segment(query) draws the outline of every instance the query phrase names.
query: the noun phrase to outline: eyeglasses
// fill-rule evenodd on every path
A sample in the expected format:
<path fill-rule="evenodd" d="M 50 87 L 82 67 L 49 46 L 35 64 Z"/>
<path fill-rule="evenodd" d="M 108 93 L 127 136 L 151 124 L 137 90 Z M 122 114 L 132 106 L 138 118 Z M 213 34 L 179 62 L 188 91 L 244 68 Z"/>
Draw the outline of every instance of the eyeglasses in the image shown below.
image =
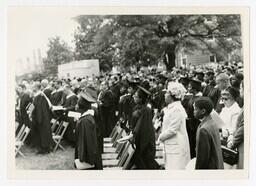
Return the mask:
<path fill-rule="evenodd" d="M 220 98 L 225 101 L 229 100 L 229 98 L 224 97 Z"/>

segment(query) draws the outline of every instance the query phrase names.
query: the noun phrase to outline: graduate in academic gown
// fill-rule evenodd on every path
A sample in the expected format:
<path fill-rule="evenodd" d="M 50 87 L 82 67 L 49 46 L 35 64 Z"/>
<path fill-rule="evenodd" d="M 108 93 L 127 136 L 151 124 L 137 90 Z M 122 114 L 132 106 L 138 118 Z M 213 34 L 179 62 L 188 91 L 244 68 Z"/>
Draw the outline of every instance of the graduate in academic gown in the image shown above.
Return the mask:
<path fill-rule="evenodd" d="M 109 134 L 110 136 L 112 130 L 116 123 L 115 122 L 115 114 L 113 96 L 112 92 L 108 89 L 108 87 L 107 82 L 103 81 L 100 86 L 101 91 L 100 92 L 98 96 L 98 100 L 99 110 L 100 120 L 102 124 L 103 130 L 103 137 L 109 137 Z"/>
<path fill-rule="evenodd" d="M 98 148 L 99 153 L 103 154 L 101 153 L 103 153 L 104 145 L 103 130 L 102 121 L 101 123 L 100 117 L 98 105 L 95 103 L 93 103 L 91 108 L 94 112 L 94 116 L 96 127 L 97 138 Z"/>
<path fill-rule="evenodd" d="M 121 125 L 122 128 L 126 129 L 127 133 L 131 128 L 131 121 L 133 109 L 135 106 L 136 105 L 134 101 L 133 96 L 135 92 L 137 89 L 137 85 L 139 85 L 139 82 L 133 81 L 128 81 L 128 92 L 120 101 L 120 115 L 124 121 L 124 125 L 125 126 Z M 126 124 L 128 121 L 128 129 L 126 125 Z"/>
<path fill-rule="evenodd" d="M 164 86 L 167 79 L 167 77 L 163 76 L 159 76 L 161 77 L 157 82 L 157 90 L 152 94 L 153 96 L 152 95 L 152 99 L 151 101 L 154 108 L 155 109 L 157 109 L 159 113 L 165 105 L 164 96 L 165 92 L 162 90 L 164 90 Z"/>
<path fill-rule="evenodd" d="M 75 106 L 76 108 L 78 98 L 76 94 L 71 90 L 71 86 L 69 85 L 65 85 L 64 88 L 64 93 L 67 95 L 63 105 L 64 109 L 64 115 L 63 120 L 68 122 L 69 124 L 67 129 L 64 135 L 64 138 L 68 141 L 72 143 L 76 142 L 75 141 L 75 133 L 74 135 L 75 125 L 76 124 L 73 119 L 68 117 L 68 112 L 71 111 L 75 111 Z"/>
<path fill-rule="evenodd" d="M 150 92 L 144 88 L 139 86 L 139 88 L 136 92 L 134 96 L 134 98 L 136 105 L 132 114 L 132 118 L 131 121 L 133 138 L 134 144 L 135 142 L 136 149 L 128 167 L 130 169 L 159 169 L 159 165 L 158 164 L 155 160 L 156 147 L 155 144 L 155 132 L 152 121 L 153 116 L 152 115 L 152 110 L 148 107 L 147 106 L 147 98 L 149 94 L 150 96 Z"/>
<path fill-rule="evenodd" d="M 59 81 L 55 82 L 55 86 L 56 90 L 51 92 L 51 101 L 52 105 L 58 106 L 63 104 L 65 95 L 63 90 L 62 87 L 62 82 L 61 80 L 57 80 Z"/>
<path fill-rule="evenodd" d="M 52 83 L 51 85 L 52 82 L 49 83 L 47 79 L 43 79 L 41 82 L 42 87 L 44 94 L 48 97 L 49 101 L 51 98 L 51 94 L 53 90 Z"/>
<path fill-rule="evenodd" d="M 24 84 L 20 84 L 18 88 L 19 93 L 20 97 L 19 102 L 19 114 L 20 118 L 19 119 L 19 123 L 18 127 L 16 131 L 16 135 L 18 133 L 23 124 L 24 124 L 30 128 L 31 127 L 31 123 L 29 119 L 29 115 L 27 113 L 27 106 L 32 102 L 32 98 L 31 98 L 29 93 L 27 92 L 26 91 L 26 86 Z"/>
<path fill-rule="evenodd" d="M 38 147 L 39 151 L 38 153 L 49 153 L 53 144 L 52 134 L 50 120 L 51 122 L 51 106 L 50 102 L 44 93 L 40 91 L 41 87 L 41 83 L 36 83 L 33 88 L 34 88 L 35 96 L 33 101 L 34 109 L 32 112 L 32 135 L 31 137 L 33 141 L 35 146 Z"/>
<path fill-rule="evenodd" d="M 201 87 L 201 83 L 199 80 L 193 79 L 189 81 L 188 90 L 190 94 L 191 92 L 191 95 L 188 101 L 186 106 L 184 105 L 183 105 L 186 111 L 188 118 L 187 116 L 186 123 L 186 127 L 188 135 L 189 140 L 190 152 L 191 159 L 195 157 L 196 155 L 196 135 L 197 129 L 200 123 L 200 120 L 196 119 L 194 116 L 194 110 L 193 106 L 195 99 L 202 96 Z"/>
<path fill-rule="evenodd" d="M 117 121 L 118 117 L 117 118 L 118 114 L 118 105 L 121 94 L 120 91 L 121 86 L 117 76 L 111 76 L 111 80 L 112 84 L 110 87 L 110 91 L 112 92 L 113 98 L 113 105 L 115 114 L 114 115 L 113 119 L 114 121 L 114 125 Z"/>
<path fill-rule="evenodd" d="M 79 95 L 78 105 L 78 109 L 83 112 L 77 123 L 75 131 L 76 138 L 75 153 L 75 159 L 79 159 L 79 161 L 83 163 L 84 162 L 91 165 L 95 165 L 93 169 L 103 169 L 102 163 L 101 154 L 98 149 L 97 133 L 96 129 L 96 125 L 94 116 L 95 112 L 91 108 L 91 103 L 95 102 L 96 100 L 92 98 L 92 96 L 85 92 L 81 92 Z"/>
<path fill-rule="evenodd" d="M 206 84 L 205 89 L 204 87 L 202 94 L 203 92 L 203 96 L 208 96 L 209 93 L 213 90 L 216 85 L 215 81 L 214 80 L 214 73 L 213 71 L 209 71 L 205 73 L 204 79 Z"/>

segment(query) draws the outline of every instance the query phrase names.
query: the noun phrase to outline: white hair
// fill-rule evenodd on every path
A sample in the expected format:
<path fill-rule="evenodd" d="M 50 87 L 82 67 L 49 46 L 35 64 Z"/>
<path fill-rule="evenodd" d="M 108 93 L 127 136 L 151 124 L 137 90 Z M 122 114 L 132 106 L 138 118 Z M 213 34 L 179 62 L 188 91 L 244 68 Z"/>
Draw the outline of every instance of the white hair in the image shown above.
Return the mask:
<path fill-rule="evenodd" d="M 41 84 L 44 88 L 48 86 L 49 83 L 47 79 L 43 79 L 41 82 Z"/>

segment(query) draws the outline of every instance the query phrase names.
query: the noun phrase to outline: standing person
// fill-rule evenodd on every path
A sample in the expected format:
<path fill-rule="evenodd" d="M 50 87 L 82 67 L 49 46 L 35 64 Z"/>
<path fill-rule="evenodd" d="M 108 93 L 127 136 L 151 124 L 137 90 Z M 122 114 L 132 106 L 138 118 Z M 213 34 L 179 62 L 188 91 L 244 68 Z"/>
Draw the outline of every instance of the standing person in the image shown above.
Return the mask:
<path fill-rule="evenodd" d="M 166 76 L 160 75 L 162 76 L 158 76 L 159 80 L 157 82 L 156 92 L 154 94 L 153 92 L 152 100 L 153 101 L 151 101 L 154 108 L 157 109 L 158 112 L 160 112 L 165 105 L 165 101 L 164 98 L 165 92 L 163 91 L 165 87 L 165 85 L 167 78 Z"/>
<path fill-rule="evenodd" d="M 101 169 L 103 168 L 102 164 L 101 155 L 98 148 L 97 135 L 95 120 L 94 115 L 94 110 L 91 109 L 91 103 L 97 102 L 96 101 L 91 95 L 86 92 L 81 92 L 79 95 L 78 104 L 78 108 L 79 110 L 82 114 L 77 123 L 75 131 L 76 140 L 75 151 L 75 165 L 78 162 L 84 165 L 84 169 Z"/>
<path fill-rule="evenodd" d="M 201 121 L 197 131 L 196 144 L 196 162 L 195 169 L 222 169 L 224 168 L 223 161 L 219 131 L 216 124 L 210 115 L 213 109 L 213 104 L 211 100 L 207 97 L 200 97 L 195 100 L 194 107 L 194 114 L 195 118 L 200 119 Z"/>
<path fill-rule="evenodd" d="M 120 115 L 124 121 L 125 126 L 121 126 L 121 127 L 126 129 L 127 131 L 131 129 L 131 121 L 133 110 L 136 104 L 135 103 L 133 97 L 137 89 L 137 85 L 139 85 L 139 82 L 133 81 L 129 80 L 131 81 L 128 81 L 128 91 L 127 95 L 124 96 L 120 105 Z M 126 125 L 126 124 L 128 121 L 128 129 Z"/>
<path fill-rule="evenodd" d="M 110 90 L 111 90 L 113 96 L 113 100 L 114 104 L 113 105 L 115 113 L 114 118 L 114 123 L 116 123 L 118 114 L 118 105 L 121 94 L 120 91 L 121 86 L 119 82 L 119 80 L 117 76 L 111 76 L 110 80 L 111 82 Z"/>
<path fill-rule="evenodd" d="M 190 156 L 189 141 L 186 128 L 186 121 L 187 115 L 182 105 L 180 100 L 184 97 L 186 90 L 182 84 L 175 82 L 169 82 L 168 85 L 167 90 L 165 94 L 165 101 L 168 106 L 164 108 L 164 113 L 162 127 L 162 131 L 157 140 L 164 143 L 164 149 L 165 169 L 185 169 L 186 165 L 190 160 Z"/>
<path fill-rule="evenodd" d="M 243 169 L 244 167 L 244 110 L 242 107 L 242 109 L 238 116 L 236 126 L 236 130 L 233 135 L 230 135 L 228 140 L 227 147 L 232 149 L 236 149 L 237 148 L 239 153 L 238 160 L 237 169 Z M 243 99 L 244 91 L 243 86 L 243 82 L 241 83 L 240 94 Z"/>
<path fill-rule="evenodd" d="M 65 139 L 73 144 L 75 141 L 75 137 L 74 133 L 75 127 L 75 123 L 73 119 L 67 116 L 69 111 L 75 111 L 75 106 L 76 108 L 78 98 L 77 96 L 72 90 L 70 85 L 65 85 L 64 88 L 64 92 L 66 96 L 63 106 L 64 108 L 64 115 L 63 120 L 67 121 L 69 124 L 65 133 L 64 136 Z"/>
<path fill-rule="evenodd" d="M 187 103 L 187 105 L 183 105 L 185 109 L 188 116 L 186 120 L 186 127 L 189 139 L 191 159 L 195 157 L 196 155 L 196 135 L 197 129 L 201 121 L 194 117 L 194 110 L 193 106 L 195 99 L 202 96 L 202 94 L 201 89 L 202 89 L 200 80 L 193 79 L 189 81 L 188 90 L 191 95 Z"/>
<path fill-rule="evenodd" d="M 206 82 L 206 86 L 203 90 L 203 96 L 208 96 L 209 92 L 211 92 L 214 88 L 216 85 L 214 78 L 214 73 L 213 71 L 209 71 L 205 74 L 204 79 L 205 84 Z"/>
<path fill-rule="evenodd" d="M 128 169 L 157 169 L 160 167 L 159 166 L 155 160 L 155 154 L 156 150 L 155 143 L 155 132 L 152 121 L 153 116 L 152 115 L 152 110 L 148 107 L 147 106 L 147 100 L 150 93 L 149 91 L 142 87 L 138 86 L 139 88 L 134 95 L 134 101 L 136 105 L 132 114 L 131 122 L 133 139 L 132 140 L 135 144 L 136 148 L 132 158 L 128 166 Z"/>
<path fill-rule="evenodd" d="M 221 98 L 221 91 L 224 90 L 230 86 L 229 76 L 225 73 L 220 73 L 216 78 L 216 86 L 211 90 L 207 96 L 208 98 L 209 96 L 214 105 L 214 109 L 215 109 L 217 113 L 220 113 L 224 105 L 221 101 L 220 96 Z"/>
<path fill-rule="evenodd" d="M 24 124 L 30 128 L 31 127 L 31 123 L 29 119 L 29 115 L 27 113 L 27 106 L 32 102 L 32 98 L 31 98 L 29 93 L 26 90 L 26 86 L 24 84 L 20 84 L 17 89 L 19 94 L 19 114 L 20 118 L 18 127 L 16 131 L 16 136 L 17 134 L 21 128 L 23 124 Z"/>
<path fill-rule="evenodd" d="M 51 94 L 53 90 L 53 88 L 52 88 L 50 83 L 49 83 L 47 79 L 44 79 L 41 81 L 42 89 L 44 93 L 48 98 L 49 99 L 51 99 Z"/>
<path fill-rule="evenodd" d="M 239 97 L 239 91 L 236 89 L 232 87 L 228 87 L 228 88 L 222 91 L 221 94 L 221 99 L 224 103 L 225 106 L 224 107 L 221 112 L 219 116 L 223 120 L 224 124 L 224 126 L 222 126 L 222 133 L 223 137 L 228 137 L 228 135 L 233 135 L 233 134 L 236 129 L 236 125 L 237 119 L 241 109 L 240 108 L 238 104 L 235 100 Z"/>
<path fill-rule="evenodd" d="M 109 90 L 108 85 L 106 81 L 103 81 L 100 86 L 100 92 L 98 96 L 98 101 L 100 118 L 102 125 L 103 129 L 103 137 L 109 137 L 113 128 L 115 124 L 114 118 L 115 116 L 113 97 L 113 95 L 111 91 Z"/>
<path fill-rule="evenodd" d="M 41 91 L 41 84 L 37 81 L 34 85 L 33 90 L 35 94 L 33 102 L 34 108 L 32 112 L 32 131 L 33 135 L 31 135 L 32 140 L 34 139 L 35 144 L 34 145 L 38 147 L 39 151 L 37 152 L 41 154 L 49 153 L 53 144 L 52 134 L 50 120 L 51 122 L 51 104 L 49 100 L 45 94 Z"/>
<path fill-rule="evenodd" d="M 63 104 L 64 100 L 64 95 L 65 97 L 64 92 L 62 86 L 62 82 L 61 80 L 57 80 L 55 83 L 55 90 L 51 92 L 51 100 L 50 98 L 52 105 L 58 106 Z"/>

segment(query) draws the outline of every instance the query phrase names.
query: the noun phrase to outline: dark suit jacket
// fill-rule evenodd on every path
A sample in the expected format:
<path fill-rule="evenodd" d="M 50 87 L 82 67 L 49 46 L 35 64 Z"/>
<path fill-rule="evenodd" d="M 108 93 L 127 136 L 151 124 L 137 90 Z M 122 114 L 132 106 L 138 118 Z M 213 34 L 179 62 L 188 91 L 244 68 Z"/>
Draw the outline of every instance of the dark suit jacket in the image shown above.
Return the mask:
<path fill-rule="evenodd" d="M 199 126 L 197 131 L 196 146 L 196 164 L 195 168 L 198 169 L 224 169 L 223 160 L 221 146 L 219 131 L 216 124 L 210 116 L 205 117 Z"/>
<path fill-rule="evenodd" d="M 242 110 L 238 117 L 237 122 L 237 129 L 234 134 L 233 145 L 232 149 L 233 148 L 238 148 L 239 155 L 238 164 L 238 169 L 243 169 L 244 161 L 244 111 L 242 108 Z"/>

